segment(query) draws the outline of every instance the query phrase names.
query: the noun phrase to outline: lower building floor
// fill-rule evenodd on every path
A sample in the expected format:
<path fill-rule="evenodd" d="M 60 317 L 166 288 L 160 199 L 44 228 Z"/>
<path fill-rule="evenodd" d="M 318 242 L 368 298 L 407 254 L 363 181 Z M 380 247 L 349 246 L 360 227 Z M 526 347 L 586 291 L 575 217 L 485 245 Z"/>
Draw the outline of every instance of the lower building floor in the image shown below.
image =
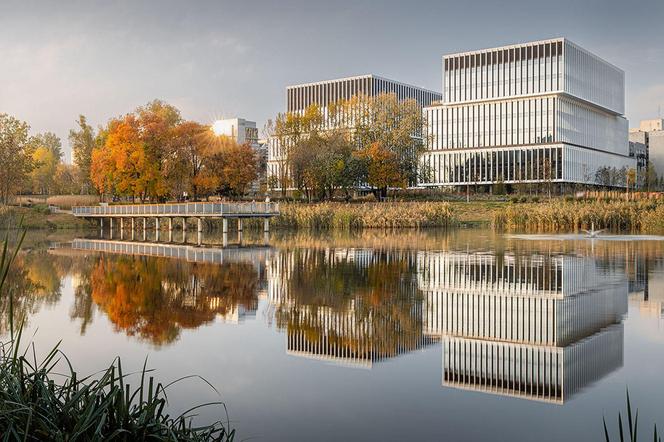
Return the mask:
<path fill-rule="evenodd" d="M 565 144 L 554 144 L 514 147 L 429 151 L 423 155 L 421 165 L 422 171 L 419 185 L 423 187 L 468 185 L 469 184 L 494 184 L 500 182 L 508 184 L 547 182 L 574 183 L 620 187 L 625 187 L 627 170 L 636 168 L 636 158 Z"/>

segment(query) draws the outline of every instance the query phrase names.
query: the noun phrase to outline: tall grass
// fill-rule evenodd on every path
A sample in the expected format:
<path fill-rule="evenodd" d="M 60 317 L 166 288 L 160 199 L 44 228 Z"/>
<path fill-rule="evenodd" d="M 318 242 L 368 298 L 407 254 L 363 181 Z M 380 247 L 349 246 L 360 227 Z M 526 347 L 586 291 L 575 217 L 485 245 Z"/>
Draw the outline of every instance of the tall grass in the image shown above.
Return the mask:
<path fill-rule="evenodd" d="M 26 195 L 16 197 L 16 202 L 21 205 L 30 204 L 44 204 L 57 206 L 61 209 L 69 210 L 71 207 L 79 205 L 94 205 L 99 203 L 100 199 L 99 195 L 61 195 L 43 196 L 39 195 L 33 196 Z"/>
<path fill-rule="evenodd" d="M 455 224 L 456 220 L 448 203 L 444 202 L 430 202 L 426 203 L 412 202 L 380 203 L 363 203 L 359 204 L 326 202 L 328 203 L 307 204 L 291 203 L 280 204 L 280 215 L 273 220 L 273 224 L 277 227 L 288 228 L 327 229 L 390 228 L 444 227 Z"/>
<path fill-rule="evenodd" d="M 625 428 L 621 412 L 619 412 L 617 421 L 618 425 L 618 436 L 617 440 L 624 442 L 627 440 L 631 442 L 638 442 L 638 427 L 639 423 L 638 418 L 638 408 L 633 415 L 629 393 L 628 389 L 626 394 L 627 406 L 627 425 Z M 606 442 L 611 442 L 611 438 L 605 417 L 603 419 L 603 429 Z M 654 424 L 653 437 L 654 442 L 662 442 L 661 436 L 658 432 L 657 424 Z"/>
<path fill-rule="evenodd" d="M 598 229 L 607 229 L 626 232 L 655 231 L 664 226 L 661 216 L 664 212 L 664 205 L 653 200 L 625 201 L 602 201 L 592 200 L 570 201 L 555 200 L 534 204 L 511 204 L 495 212 L 492 221 L 494 228 L 509 230 L 549 231 L 576 231 L 582 229 L 588 229 L 593 225 Z"/>
<path fill-rule="evenodd" d="M 236 432 L 220 421 L 204 426 L 194 426 L 190 413 L 204 406 L 215 405 L 223 406 L 221 402 L 199 405 L 176 417 L 167 413 L 167 390 L 173 383 L 165 385 L 155 382 L 145 364 L 136 381 L 137 385 L 132 387 L 129 382 L 132 376 L 123 372 L 119 357 L 99 375 L 80 377 L 57 345 L 41 360 L 37 359 L 34 344 L 21 349 L 22 324 L 15 328 L 13 313 L 13 296 L 6 284 L 10 270 L 24 236 L 23 231 L 15 251 L 9 252 L 7 235 L 0 252 L 0 296 L 9 296 L 10 340 L 0 344 L 0 432 L 6 440 L 39 441 L 45 440 L 66 441 L 95 441 L 110 440 L 127 441 L 144 440 L 167 441 L 232 441 Z"/>

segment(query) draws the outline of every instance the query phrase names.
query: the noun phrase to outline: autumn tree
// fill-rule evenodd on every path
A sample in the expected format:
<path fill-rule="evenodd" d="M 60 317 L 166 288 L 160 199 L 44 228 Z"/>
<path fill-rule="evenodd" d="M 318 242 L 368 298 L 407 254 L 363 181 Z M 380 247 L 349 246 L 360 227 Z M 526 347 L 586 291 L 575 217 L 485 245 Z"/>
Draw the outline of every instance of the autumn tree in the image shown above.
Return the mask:
<path fill-rule="evenodd" d="M 209 128 L 194 121 L 185 121 L 175 127 L 166 160 L 164 162 L 164 172 L 168 186 L 172 194 L 177 197 L 182 196 L 185 192 L 189 194 L 196 200 L 201 196 L 206 196 L 214 192 L 219 187 L 219 180 L 214 178 L 206 163 L 212 154 L 213 147 Z"/>
<path fill-rule="evenodd" d="M 352 131 L 356 144 L 361 147 L 368 147 L 377 142 L 384 149 L 391 151 L 396 159 L 400 173 L 405 180 L 407 185 L 415 185 L 418 181 L 419 159 L 426 149 L 422 130 L 424 122 L 422 111 L 416 100 L 412 99 L 401 100 L 393 93 L 383 93 L 378 95 L 370 97 L 360 95 L 342 102 L 336 107 L 335 112 L 346 117 L 336 117 L 344 119 Z"/>
<path fill-rule="evenodd" d="M 80 173 L 77 166 L 60 162 L 56 167 L 53 183 L 53 194 L 80 194 L 82 189 L 79 181 Z"/>
<path fill-rule="evenodd" d="M 366 182 L 374 189 L 374 193 L 381 198 L 386 198 L 388 187 L 405 187 L 407 184 L 407 177 L 400 167 L 400 162 L 398 154 L 384 146 L 378 140 L 359 152 L 358 156 L 366 161 Z"/>
<path fill-rule="evenodd" d="M 48 195 L 52 189 L 54 183 L 55 173 L 59 160 L 55 155 L 54 151 L 45 146 L 39 146 L 34 149 L 32 156 L 33 164 L 33 169 L 31 173 L 32 185 L 32 190 L 36 193 L 43 195 Z"/>
<path fill-rule="evenodd" d="M 60 138 L 53 133 L 49 132 L 44 133 L 35 135 L 36 136 L 31 137 L 31 143 L 38 147 L 44 147 L 50 151 L 55 159 L 59 162 L 63 159 L 63 154 L 62 149 L 61 142 Z"/>
<path fill-rule="evenodd" d="M 278 181 L 283 197 L 290 186 L 290 178 L 293 151 L 300 141 L 307 138 L 314 132 L 320 130 L 323 120 L 322 112 L 319 106 L 314 104 L 306 108 L 303 113 L 295 112 L 279 113 L 274 121 L 268 121 L 265 131 L 274 144 L 273 148 L 277 151 L 276 157 L 278 162 Z"/>
<path fill-rule="evenodd" d="M 258 175 L 258 160 L 255 151 L 247 144 L 240 144 L 233 142 L 227 142 L 215 153 L 211 157 L 208 161 L 209 172 L 210 177 L 217 177 L 219 181 L 218 190 L 220 195 L 240 196 L 246 193 L 251 185 L 256 179 Z"/>
<path fill-rule="evenodd" d="M 26 123 L 16 119 L 9 115 L 0 113 L 0 204 L 8 204 L 15 194 L 18 189 L 28 180 L 32 167 L 32 147 L 28 140 L 28 133 L 29 127 Z"/>
<path fill-rule="evenodd" d="M 70 130 L 68 139 L 72 150 L 73 161 L 77 168 L 78 175 L 77 178 L 81 186 L 81 190 L 85 193 L 92 191 L 93 187 L 91 176 L 92 152 L 96 145 L 96 137 L 94 129 L 88 124 L 85 116 L 80 115 L 76 123 L 79 128 Z"/>

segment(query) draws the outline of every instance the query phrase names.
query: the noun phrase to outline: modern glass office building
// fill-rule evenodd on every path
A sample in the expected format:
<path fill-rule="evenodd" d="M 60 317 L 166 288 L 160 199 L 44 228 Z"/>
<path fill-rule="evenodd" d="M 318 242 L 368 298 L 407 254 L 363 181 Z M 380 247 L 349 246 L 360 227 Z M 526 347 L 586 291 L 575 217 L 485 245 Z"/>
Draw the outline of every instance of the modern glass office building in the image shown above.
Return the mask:
<path fill-rule="evenodd" d="M 422 159 L 422 165 L 429 171 L 430 179 L 420 185 L 427 186 L 535 182 L 581 183 L 596 184 L 596 171 L 601 167 L 635 168 L 635 160 L 629 156 L 628 125 L 624 115 L 624 72 L 618 68 L 566 39 L 554 39 L 443 56 L 443 102 L 425 108 L 428 153 Z"/>
<path fill-rule="evenodd" d="M 371 74 L 359 76 L 309 83 L 290 86 L 286 87 L 286 103 L 287 112 L 296 113 L 303 113 L 310 105 L 319 105 L 323 118 L 321 125 L 323 129 L 338 129 L 340 120 L 329 116 L 328 109 L 330 104 L 350 99 L 357 96 L 373 97 L 385 93 L 394 93 L 399 101 L 413 99 L 422 107 L 427 106 L 442 99 L 441 93 L 410 85 Z M 268 176 L 278 177 L 283 163 L 283 151 L 277 138 L 273 137 L 268 140 Z M 349 119 L 344 119 L 342 123 L 348 124 Z"/>

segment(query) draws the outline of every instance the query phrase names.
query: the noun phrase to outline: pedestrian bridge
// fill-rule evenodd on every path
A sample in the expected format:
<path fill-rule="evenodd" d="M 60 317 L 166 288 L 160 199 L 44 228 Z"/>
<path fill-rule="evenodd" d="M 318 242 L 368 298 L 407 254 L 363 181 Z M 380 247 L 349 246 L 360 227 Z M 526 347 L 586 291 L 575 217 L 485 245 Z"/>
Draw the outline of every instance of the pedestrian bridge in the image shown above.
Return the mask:
<path fill-rule="evenodd" d="M 168 220 L 168 230 L 172 232 L 174 219 L 180 218 L 183 231 L 187 230 L 187 219 L 193 218 L 197 220 L 198 231 L 203 232 L 203 219 L 217 218 L 222 220 L 224 234 L 228 231 L 228 219 L 237 219 L 238 232 L 243 230 L 242 223 L 243 219 L 256 218 L 264 220 L 264 231 L 269 232 L 269 218 L 279 215 L 279 204 L 270 202 L 197 202 L 193 203 L 140 204 L 118 205 L 78 206 L 72 207 L 72 214 L 77 217 L 92 219 L 99 219 L 102 231 L 104 227 L 104 219 L 108 219 L 112 232 L 114 219 L 120 219 L 120 231 L 124 230 L 124 220 L 128 218 L 131 222 L 131 229 L 134 230 L 136 218 L 142 218 L 144 232 L 147 228 L 147 218 L 154 219 L 154 226 L 157 232 L 160 228 L 160 219 Z"/>
<path fill-rule="evenodd" d="M 196 202 L 190 203 L 142 204 L 118 205 L 78 206 L 71 208 L 74 216 L 86 218 L 123 217 L 205 217 L 230 218 L 267 218 L 279 215 L 279 204 L 270 202 L 242 202 L 238 203 L 216 202 Z"/>

